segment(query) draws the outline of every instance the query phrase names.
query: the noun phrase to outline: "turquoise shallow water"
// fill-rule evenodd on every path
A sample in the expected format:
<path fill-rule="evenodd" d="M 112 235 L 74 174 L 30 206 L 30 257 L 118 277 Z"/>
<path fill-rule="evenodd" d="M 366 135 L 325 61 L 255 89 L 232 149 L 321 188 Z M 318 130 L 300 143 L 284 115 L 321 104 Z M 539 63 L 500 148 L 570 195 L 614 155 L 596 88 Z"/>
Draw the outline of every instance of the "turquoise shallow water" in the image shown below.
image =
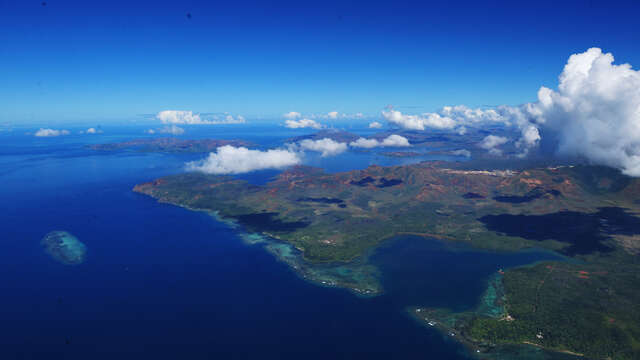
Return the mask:
<path fill-rule="evenodd" d="M 78 265 L 83 263 L 86 258 L 86 246 L 70 233 L 62 231 L 52 231 L 45 236 L 41 242 L 45 251 L 55 260 L 68 265 Z"/>
<path fill-rule="evenodd" d="M 1 221 L 3 232 L 0 264 L 2 296 L 0 300 L 0 357 L 4 359 L 169 359 L 254 358 L 293 359 L 359 358 L 368 359 L 408 358 L 465 359 L 461 347 L 435 331 L 420 326 L 405 314 L 406 305 L 447 306 L 457 310 L 474 306 L 483 292 L 486 279 L 495 269 L 534 260 L 534 255 L 478 255 L 472 251 L 450 251 L 433 241 L 392 241 L 370 257 L 376 267 L 362 276 L 375 276 L 386 291 L 381 297 L 361 297 L 342 289 L 307 281 L 272 253 L 296 257 L 290 248 L 262 243 L 248 244 L 242 232 L 203 213 L 159 203 L 130 191 L 135 184 L 169 174 L 183 172 L 183 164 L 200 156 L 191 154 L 181 155 L 141 153 L 96 153 L 84 148 L 85 143 L 107 141 L 139 135 L 139 129 L 105 129 L 105 134 L 94 137 L 73 136 L 43 140 L 20 134 L 3 134 L 0 143 L 0 196 L 6 206 Z M 43 251 L 40 240 L 52 230 L 67 230 L 87 246 L 87 260 L 78 266 L 68 266 L 55 261 Z M 375 160 L 371 155 L 349 155 L 343 158 L 316 160 L 331 170 L 347 166 L 362 167 Z M 348 276 L 352 270 L 347 267 L 321 269 L 337 276 Z M 256 182 L 266 181 L 274 173 L 262 172 L 244 176 Z M 257 136 L 249 140 L 268 145 L 278 142 L 276 136 L 262 140 Z"/>

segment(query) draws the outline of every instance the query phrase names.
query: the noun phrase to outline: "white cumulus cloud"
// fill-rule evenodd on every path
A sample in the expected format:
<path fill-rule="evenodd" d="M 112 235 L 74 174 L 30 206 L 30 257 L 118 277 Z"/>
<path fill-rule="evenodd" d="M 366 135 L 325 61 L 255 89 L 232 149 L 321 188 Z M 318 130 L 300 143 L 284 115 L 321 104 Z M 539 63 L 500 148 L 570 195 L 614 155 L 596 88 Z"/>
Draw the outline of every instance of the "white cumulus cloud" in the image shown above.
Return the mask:
<path fill-rule="evenodd" d="M 380 122 L 374 121 L 369 124 L 369 128 L 377 129 L 382 128 L 382 124 Z"/>
<path fill-rule="evenodd" d="M 180 135 L 184 133 L 185 131 L 184 129 L 174 125 L 170 125 L 172 126 L 167 126 L 157 130 L 157 132 L 162 133 L 176 135 Z"/>
<path fill-rule="evenodd" d="M 357 140 L 353 141 L 349 144 L 351 147 L 362 148 L 372 148 L 380 146 L 380 142 L 376 139 L 358 138 Z"/>
<path fill-rule="evenodd" d="M 382 140 L 382 146 L 389 147 L 409 147 L 410 145 L 409 141 L 404 137 L 400 136 L 400 135 L 393 134 Z"/>
<path fill-rule="evenodd" d="M 296 129 L 297 128 L 306 128 L 321 129 L 325 126 L 313 120 L 309 119 L 301 119 L 299 120 L 286 120 L 284 125 L 288 128 Z"/>
<path fill-rule="evenodd" d="M 35 132 L 34 136 L 39 137 L 53 137 L 70 134 L 71 133 L 67 130 L 59 130 L 47 128 L 40 128 L 39 130 Z"/>
<path fill-rule="evenodd" d="M 624 173 L 633 176 L 640 176 L 640 71 L 634 70 L 630 64 L 615 64 L 613 55 L 593 47 L 585 52 L 571 55 L 560 76 L 557 90 L 540 87 L 536 102 L 515 106 L 499 106 L 494 109 L 472 109 L 462 105 L 444 107 L 439 112 L 410 115 L 391 109 L 382 112 L 383 117 L 391 123 L 407 129 L 422 130 L 428 128 L 457 130 L 458 134 L 464 134 L 465 126 L 479 126 L 496 123 L 515 128 L 521 134 L 514 144 L 520 151 L 517 156 L 524 157 L 548 135 L 559 154 L 586 158 L 594 163 L 606 165 L 621 169 Z M 495 154 L 501 153 L 495 139 L 485 138 L 480 146 Z"/>
<path fill-rule="evenodd" d="M 239 115 L 235 117 L 227 113 L 222 120 L 217 116 L 213 116 L 213 119 L 210 118 L 206 119 L 201 114 L 193 113 L 192 111 L 170 110 L 165 110 L 156 114 L 156 118 L 165 124 L 203 125 L 232 124 L 239 124 L 247 122 L 243 116 Z"/>
<path fill-rule="evenodd" d="M 471 157 L 471 153 L 469 150 L 463 149 L 457 149 L 459 150 L 455 150 L 451 151 L 451 154 L 457 156 Z"/>
<path fill-rule="evenodd" d="M 294 120 L 299 118 L 302 117 L 301 113 L 293 111 L 283 114 L 283 117 L 286 119 Z"/>
<path fill-rule="evenodd" d="M 279 169 L 298 164 L 301 162 L 299 154 L 293 151 L 282 149 L 272 149 L 264 151 L 257 150 L 253 150 L 243 147 L 236 147 L 228 145 L 218 148 L 206 158 L 202 160 L 187 163 L 187 169 L 193 171 L 198 171 L 210 174 L 236 174 L 245 173 L 257 170 L 272 169 Z"/>
<path fill-rule="evenodd" d="M 306 150 L 320 152 L 322 157 L 334 156 L 344 152 L 348 149 L 347 143 L 338 142 L 332 139 L 328 138 L 324 138 L 317 140 L 306 139 L 301 141 L 296 145 L 302 150 Z"/>
<path fill-rule="evenodd" d="M 544 132 L 554 132 L 558 140 L 558 152 L 565 155 L 583 156 L 595 163 L 617 167 L 630 176 L 640 176 L 640 71 L 635 70 L 628 64 L 613 65 L 614 59 L 612 53 L 604 53 L 598 48 L 592 48 L 583 53 L 571 55 L 559 79 L 557 92 L 542 86 L 538 93 L 538 102 L 525 107 Z M 532 138 L 536 136 L 532 129 L 531 134 L 522 134 Z"/>
<path fill-rule="evenodd" d="M 502 155 L 502 150 L 498 148 L 500 146 L 504 144 L 508 141 L 508 138 L 500 136 L 488 135 L 482 141 L 478 146 L 486 150 L 490 153 L 494 155 Z"/>
<path fill-rule="evenodd" d="M 213 122 L 213 123 L 222 124 L 243 124 L 247 122 L 247 120 L 241 115 L 236 116 L 235 119 L 232 115 L 228 115 L 224 117 L 224 121 Z"/>
<path fill-rule="evenodd" d="M 199 114 L 195 114 L 191 111 L 167 110 L 158 113 L 155 118 L 159 119 L 162 123 L 169 124 L 202 124 L 203 122 Z"/>
<path fill-rule="evenodd" d="M 373 139 L 360 138 L 348 144 L 353 147 L 360 148 L 390 147 L 406 147 L 410 146 L 409 141 L 404 137 L 394 134 L 392 134 L 386 138 L 381 141 Z"/>
<path fill-rule="evenodd" d="M 95 129 L 97 128 L 90 127 L 92 128 L 88 128 L 86 131 L 82 131 L 79 133 L 92 134 L 99 134 L 104 132 L 99 128 Z"/>
<path fill-rule="evenodd" d="M 399 111 L 391 109 L 382 111 L 382 116 L 389 122 L 406 129 L 415 130 L 425 130 L 425 128 L 446 129 L 452 129 L 458 124 L 453 119 L 436 113 L 426 113 L 419 115 L 412 115 L 404 114 Z"/>
<path fill-rule="evenodd" d="M 506 125 L 511 125 L 511 116 L 505 116 L 504 112 L 508 111 L 508 107 L 499 107 L 496 109 L 472 109 L 462 105 L 456 106 L 445 106 L 440 111 L 415 115 L 404 114 L 399 111 L 391 109 L 382 111 L 382 115 L 388 122 L 410 130 L 424 130 L 429 128 L 433 129 L 448 130 L 456 130 L 454 131 L 463 136 L 466 132 L 466 126 L 490 123 L 502 123 Z"/>

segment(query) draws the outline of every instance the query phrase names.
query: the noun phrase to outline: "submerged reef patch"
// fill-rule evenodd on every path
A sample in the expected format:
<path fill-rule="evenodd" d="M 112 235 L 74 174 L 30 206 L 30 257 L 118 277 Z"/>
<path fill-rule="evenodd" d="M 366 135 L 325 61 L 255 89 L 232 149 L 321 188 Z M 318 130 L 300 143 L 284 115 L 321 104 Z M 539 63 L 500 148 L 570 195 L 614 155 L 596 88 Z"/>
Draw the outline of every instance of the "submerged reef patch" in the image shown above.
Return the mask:
<path fill-rule="evenodd" d="M 68 265 L 78 265 L 85 262 L 87 250 L 86 245 L 81 242 L 73 235 L 65 231 L 52 231 L 45 236 L 42 240 L 41 243 L 45 250 L 52 258 L 61 263 Z"/>
<path fill-rule="evenodd" d="M 260 244 L 270 253 L 279 260 L 287 264 L 301 277 L 318 285 L 329 287 L 335 287 L 347 289 L 358 295 L 368 297 L 380 295 L 383 291 L 380 281 L 380 272 L 376 267 L 367 263 L 366 259 L 360 258 L 348 263 L 313 264 L 304 260 L 300 251 L 291 245 L 268 236 L 262 234 L 241 232 L 240 236 L 245 243 L 252 245 Z"/>

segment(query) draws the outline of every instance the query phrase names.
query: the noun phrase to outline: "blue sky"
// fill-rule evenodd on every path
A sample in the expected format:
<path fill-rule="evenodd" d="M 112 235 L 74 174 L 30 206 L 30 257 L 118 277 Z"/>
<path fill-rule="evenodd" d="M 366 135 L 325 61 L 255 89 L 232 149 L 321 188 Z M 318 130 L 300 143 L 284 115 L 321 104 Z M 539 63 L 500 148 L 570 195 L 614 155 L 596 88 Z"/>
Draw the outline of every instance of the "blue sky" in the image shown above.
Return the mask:
<path fill-rule="evenodd" d="M 330 111 L 377 114 L 389 103 L 406 112 L 429 112 L 446 105 L 464 104 L 472 107 L 505 104 L 514 105 L 534 100 L 540 85 L 556 88 L 557 78 L 569 56 L 595 46 L 614 54 L 617 63 L 627 62 L 640 67 L 640 2 L 538 1 L 527 4 L 515 1 L 456 1 L 427 4 L 423 2 L 368 2 L 136 1 L 79 1 L 45 0 L 0 0 L 0 122 L 25 123 L 120 121 L 168 109 L 229 113 L 253 117 L 275 118 L 284 112 L 323 113 Z"/>

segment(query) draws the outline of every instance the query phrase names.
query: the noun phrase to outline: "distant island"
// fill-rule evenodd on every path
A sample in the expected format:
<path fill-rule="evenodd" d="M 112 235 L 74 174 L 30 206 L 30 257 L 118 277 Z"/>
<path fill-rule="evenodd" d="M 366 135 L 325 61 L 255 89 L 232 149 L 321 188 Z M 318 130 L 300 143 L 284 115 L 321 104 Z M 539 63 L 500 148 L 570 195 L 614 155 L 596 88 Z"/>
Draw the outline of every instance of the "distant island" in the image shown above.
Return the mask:
<path fill-rule="evenodd" d="M 380 155 L 388 157 L 402 158 L 411 157 L 415 157 L 424 156 L 425 154 L 409 151 L 391 151 L 387 152 L 380 152 Z"/>
<path fill-rule="evenodd" d="M 227 145 L 236 146 L 249 146 L 252 144 L 246 141 L 238 140 L 202 139 L 194 140 L 189 140 L 170 137 L 164 137 L 162 138 L 142 138 L 121 142 L 89 145 L 90 149 L 102 151 L 132 150 L 144 152 L 169 152 L 192 153 L 202 153 L 214 151 L 219 147 Z"/>
<path fill-rule="evenodd" d="M 305 140 L 319 140 L 327 138 L 333 140 L 337 142 L 349 143 L 356 140 L 361 137 L 353 133 L 342 130 L 334 129 L 324 129 L 311 134 L 303 135 L 290 138 L 284 141 L 290 143 L 296 143 Z"/>
<path fill-rule="evenodd" d="M 640 206 L 635 200 L 640 196 L 640 180 L 628 177 L 611 168 L 591 166 L 535 168 L 522 171 L 498 170 L 466 170 L 458 164 L 424 162 L 419 164 L 386 167 L 372 166 L 364 170 L 327 174 L 318 169 L 299 166 L 282 173 L 272 182 L 259 186 L 229 177 L 192 173 L 170 176 L 135 186 L 134 191 L 151 196 L 161 201 L 197 210 L 209 211 L 224 219 L 231 219 L 250 231 L 265 234 L 299 250 L 306 264 L 331 263 L 350 263 L 366 254 L 386 239 L 406 234 L 463 242 L 475 247 L 495 251 L 513 251 L 530 248 L 547 249 L 564 255 L 570 261 L 553 261 L 497 272 L 492 299 L 496 311 L 472 311 L 458 315 L 442 309 L 426 309 L 417 304 L 411 310 L 421 321 L 441 324 L 445 331 L 455 332 L 457 338 L 482 353 L 506 345 L 534 346 L 596 358 L 635 359 L 640 355 L 640 263 Z M 338 278 L 330 285 L 347 287 L 362 292 L 375 294 L 381 290 L 375 284 L 365 286 L 355 281 Z M 293 267 L 301 271 L 298 262 Z"/>

